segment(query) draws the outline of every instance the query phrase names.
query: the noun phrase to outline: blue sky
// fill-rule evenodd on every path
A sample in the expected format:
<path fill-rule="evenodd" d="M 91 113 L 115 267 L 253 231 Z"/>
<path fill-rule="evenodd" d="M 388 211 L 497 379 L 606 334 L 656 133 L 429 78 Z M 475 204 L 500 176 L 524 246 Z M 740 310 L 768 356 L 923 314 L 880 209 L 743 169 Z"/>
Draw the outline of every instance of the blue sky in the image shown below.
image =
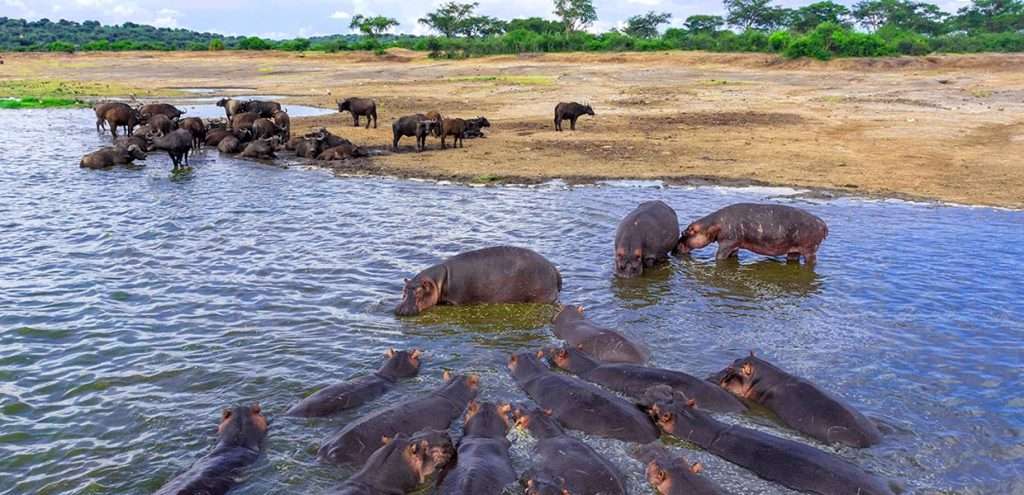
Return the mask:
<path fill-rule="evenodd" d="M 172 2 L 165 0 L 0 0 L 0 16 L 35 19 L 97 20 L 105 24 L 118 24 L 128 21 L 165 27 L 177 27 L 235 35 L 255 35 L 277 39 L 348 32 L 349 17 L 354 14 L 385 15 L 398 19 L 402 24 L 397 30 L 404 33 L 427 34 L 427 28 L 415 21 L 444 1 L 414 2 L 402 0 L 176 0 Z M 652 10 L 670 12 L 673 16 L 673 23 L 678 24 L 689 15 L 709 13 L 720 14 L 723 10 L 721 0 L 594 0 L 600 20 L 593 28 L 602 31 L 618 25 L 631 15 Z M 479 12 L 501 18 L 537 16 L 551 18 L 552 0 L 480 0 Z M 939 0 L 934 2 L 944 9 L 951 12 L 966 4 L 966 0 Z M 780 0 L 779 4 L 789 7 L 804 5 L 813 0 Z"/>

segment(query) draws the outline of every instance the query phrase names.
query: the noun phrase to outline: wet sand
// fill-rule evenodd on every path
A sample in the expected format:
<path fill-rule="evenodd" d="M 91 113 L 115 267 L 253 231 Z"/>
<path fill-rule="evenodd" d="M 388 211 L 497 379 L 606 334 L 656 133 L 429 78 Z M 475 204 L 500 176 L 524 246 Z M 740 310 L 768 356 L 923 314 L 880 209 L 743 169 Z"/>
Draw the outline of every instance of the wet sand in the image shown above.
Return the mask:
<path fill-rule="evenodd" d="M 393 50 L 382 56 L 366 53 L 318 54 L 221 52 L 217 53 L 5 54 L 0 79 L 50 79 L 129 86 L 141 93 L 180 95 L 187 88 L 224 88 L 224 94 L 281 95 L 286 103 L 332 107 L 336 98 L 365 95 L 379 100 L 380 128 L 353 128 L 349 114 L 293 119 L 296 133 L 321 126 L 382 153 L 368 160 L 327 164 L 341 173 L 367 173 L 479 182 L 537 182 L 558 178 L 573 182 L 606 179 L 657 179 L 685 183 L 764 184 L 819 188 L 842 193 L 899 197 L 1021 208 L 1024 203 L 1024 55 L 978 55 L 792 62 L 768 55 L 679 52 L 647 54 L 556 54 L 431 61 L 422 53 Z M 464 148 L 442 151 L 434 139 L 425 153 L 413 152 L 414 138 L 404 138 L 400 153 L 390 153 L 391 121 L 400 115 L 431 110 L 466 118 L 485 115 L 493 125 L 485 139 L 467 139 Z M 552 123 L 554 104 L 574 100 L 593 103 L 597 117 L 582 117 L 575 132 L 554 133 Z"/>

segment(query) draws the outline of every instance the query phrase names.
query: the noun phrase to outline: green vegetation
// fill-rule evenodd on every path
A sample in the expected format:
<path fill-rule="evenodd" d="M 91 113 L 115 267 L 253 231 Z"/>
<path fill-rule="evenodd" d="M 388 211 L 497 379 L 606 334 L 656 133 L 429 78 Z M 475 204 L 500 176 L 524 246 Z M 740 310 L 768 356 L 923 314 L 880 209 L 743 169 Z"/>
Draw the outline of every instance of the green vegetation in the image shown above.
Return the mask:
<path fill-rule="evenodd" d="M 447 78 L 451 82 L 491 82 L 514 85 L 550 85 L 554 84 L 554 79 L 549 76 L 538 75 L 516 76 L 492 75 L 485 76 L 468 76 Z"/>
<path fill-rule="evenodd" d="M 89 105 L 81 100 L 64 98 L 41 98 L 28 97 L 24 98 L 6 98 L 0 99 L 0 109 L 29 109 L 52 108 L 81 107 L 86 107 Z"/>
<path fill-rule="evenodd" d="M 0 81 L 0 97 L 17 98 L 37 98 L 41 99 L 52 98 L 68 98 L 73 99 L 88 96 L 121 96 L 129 94 L 134 94 L 138 96 L 151 96 L 153 92 L 123 85 L 91 82 L 79 82 L 45 79 L 24 79 Z M 162 91 L 161 95 L 167 95 L 168 91 Z"/>
<path fill-rule="evenodd" d="M 671 14 L 652 11 L 630 17 L 623 29 L 594 34 L 584 31 L 599 18 L 591 0 L 553 0 L 553 12 L 559 20 L 532 18 L 501 20 L 475 13 L 479 3 L 447 2 L 418 21 L 438 32 L 439 36 L 387 35 L 399 22 L 384 16 L 353 16 L 350 26 L 357 34 L 277 41 L 253 37 L 231 37 L 126 23 L 120 26 L 103 26 L 94 21 L 77 22 L 0 18 L 0 50 L 57 52 L 145 50 L 267 50 L 340 52 L 354 49 L 383 53 L 386 48 L 397 47 L 430 52 L 432 57 L 449 58 L 530 52 L 702 50 L 720 52 L 761 52 L 820 59 L 938 53 L 1024 52 L 1024 0 L 974 0 L 954 13 L 946 13 L 934 4 L 912 0 L 862 0 L 850 7 L 826 0 L 789 10 L 768 0 L 723 0 L 727 15 L 694 15 L 659 34 L 660 26 L 670 23 Z"/>

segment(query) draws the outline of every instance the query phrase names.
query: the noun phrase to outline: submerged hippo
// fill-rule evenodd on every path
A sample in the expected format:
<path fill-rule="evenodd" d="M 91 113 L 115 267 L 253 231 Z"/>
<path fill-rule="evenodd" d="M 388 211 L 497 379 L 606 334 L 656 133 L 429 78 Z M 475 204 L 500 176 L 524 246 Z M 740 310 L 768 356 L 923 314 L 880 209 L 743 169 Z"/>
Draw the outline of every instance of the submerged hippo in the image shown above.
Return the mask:
<path fill-rule="evenodd" d="M 195 494 L 224 495 L 242 478 L 243 470 L 257 460 L 261 453 L 268 428 L 267 419 L 262 415 L 260 405 L 238 406 L 223 411 L 221 421 L 217 429 L 218 443 L 212 452 L 200 459 L 187 471 L 177 476 L 165 484 L 155 495 L 164 495 Z"/>
<path fill-rule="evenodd" d="M 596 359 L 605 362 L 635 363 L 636 364 L 645 363 L 649 357 L 649 353 L 646 348 L 633 342 L 617 331 L 597 325 L 584 317 L 584 310 L 581 306 L 567 305 L 562 307 L 553 319 L 553 325 L 552 329 L 555 336 Z"/>
<path fill-rule="evenodd" d="M 695 406 L 695 402 L 665 386 L 651 387 L 643 402 L 663 432 L 694 444 L 728 461 L 750 470 L 758 476 L 781 484 L 791 489 L 824 495 L 894 495 L 894 491 L 886 481 L 837 456 L 807 445 L 741 426 L 719 422 Z"/>
<path fill-rule="evenodd" d="M 474 401 L 469 403 L 465 417 L 463 436 L 458 445 L 455 466 L 444 473 L 437 492 L 446 495 L 464 494 L 469 495 L 500 495 L 506 487 L 516 481 L 516 474 L 509 455 L 510 443 L 506 437 L 510 427 L 510 420 L 508 415 L 511 411 L 511 406 L 507 404 L 498 405 L 488 402 L 478 403 Z"/>
<path fill-rule="evenodd" d="M 634 456 L 646 465 L 645 473 L 648 481 L 660 495 L 718 495 L 724 493 L 708 476 L 702 476 L 703 466 L 699 463 L 690 464 L 683 456 L 674 454 L 664 447 L 656 443 L 652 443 L 641 447 L 634 452 Z"/>
<path fill-rule="evenodd" d="M 567 493 L 574 495 L 618 495 L 627 493 L 621 473 L 616 466 L 600 455 L 585 443 L 567 434 L 548 413 L 534 407 L 518 405 L 513 412 L 516 427 L 529 432 L 537 441 L 531 456 L 534 461 L 533 466 L 523 473 L 521 480 L 525 486 L 527 495 L 563 495 Z"/>
<path fill-rule="evenodd" d="M 551 303 L 556 301 L 562 286 L 561 276 L 556 267 L 541 255 L 528 249 L 508 246 L 499 246 L 462 253 L 424 270 L 410 280 L 405 281 L 402 301 L 394 312 L 400 316 L 412 316 L 438 304 L 464 305 L 486 303 Z"/>
<path fill-rule="evenodd" d="M 385 354 L 387 360 L 381 368 L 373 374 L 356 378 L 324 388 L 304 399 L 287 411 L 286 415 L 304 417 L 321 417 L 333 415 L 343 410 L 354 408 L 366 403 L 386 393 L 402 378 L 410 378 L 417 375 L 421 364 L 420 359 L 422 352 L 418 350 L 408 351 L 396 351 L 390 348 Z"/>
<path fill-rule="evenodd" d="M 412 492 L 424 484 L 431 475 L 446 465 L 452 459 L 453 449 L 450 437 L 446 431 L 423 431 L 410 436 L 400 435 L 383 439 L 383 445 L 371 455 L 362 469 L 346 480 L 339 490 L 332 492 L 336 495 L 379 495 L 404 494 Z"/>
<path fill-rule="evenodd" d="M 724 260 L 735 255 L 741 249 L 768 256 L 786 255 L 790 260 L 798 260 L 802 255 L 807 263 L 814 263 L 819 245 L 828 236 L 828 228 L 823 220 L 801 209 L 782 205 L 740 203 L 725 207 L 692 223 L 683 231 L 679 241 L 678 250 L 683 253 L 702 248 L 713 242 L 718 242 L 717 260 Z"/>
<path fill-rule="evenodd" d="M 621 221 L 616 232 L 614 248 L 615 274 L 620 277 L 629 278 L 641 275 L 645 268 L 651 268 L 657 263 L 666 260 L 669 253 L 675 250 L 678 244 L 679 223 L 676 212 L 662 201 L 649 201 L 642 203 Z"/>
<path fill-rule="evenodd" d="M 702 408 L 711 411 L 729 413 L 745 412 L 748 408 L 732 395 L 714 384 L 682 372 L 623 363 L 601 363 L 572 347 L 563 349 L 553 349 L 548 352 L 549 361 L 556 367 L 576 375 L 585 380 L 610 389 L 637 400 L 641 399 L 650 387 L 658 385 L 666 385 L 690 398 L 696 399 Z"/>
<path fill-rule="evenodd" d="M 790 374 L 768 362 L 758 358 L 752 354 L 748 357 L 736 360 L 732 365 L 711 377 L 712 381 L 736 395 L 762 405 L 776 414 L 784 424 L 825 443 L 840 443 L 857 448 L 865 448 L 876 444 L 882 439 L 876 424 L 844 402 L 808 381 Z"/>
<path fill-rule="evenodd" d="M 439 389 L 418 398 L 397 403 L 351 422 L 340 431 L 326 440 L 319 449 L 318 458 L 330 463 L 362 465 L 375 450 L 381 446 L 381 437 L 403 434 L 409 435 L 424 429 L 447 430 L 453 420 L 460 416 L 470 400 L 476 396 L 479 383 L 477 375 L 454 376 L 445 371 L 444 376 L 445 384 Z"/>
<path fill-rule="evenodd" d="M 632 442 L 647 443 L 655 440 L 659 436 L 656 426 L 635 405 L 605 390 L 576 378 L 560 373 L 553 372 L 535 353 L 526 352 L 510 356 L 508 367 L 517 385 L 532 399 L 543 408 L 551 411 L 552 416 L 568 428 L 579 430 L 590 434 Z"/>

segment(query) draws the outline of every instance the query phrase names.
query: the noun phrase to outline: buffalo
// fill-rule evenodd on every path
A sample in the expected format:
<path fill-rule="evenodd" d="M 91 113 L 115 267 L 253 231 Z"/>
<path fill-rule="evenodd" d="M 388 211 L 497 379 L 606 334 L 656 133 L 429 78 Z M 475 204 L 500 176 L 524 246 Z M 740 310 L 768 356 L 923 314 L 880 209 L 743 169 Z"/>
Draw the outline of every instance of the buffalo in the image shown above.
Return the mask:
<path fill-rule="evenodd" d="M 132 135 L 134 128 L 141 123 L 142 118 L 139 112 L 125 103 L 115 102 L 107 104 L 103 111 L 102 118 L 108 125 L 113 138 L 117 139 L 117 127 L 125 127 L 127 135 Z"/>
<path fill-rule="evenodd" d="M 164 115 L 172 121 L 177 119 L 186 112 L 179 109 L 173 105 L 164 103 L 156 103 L 143 105 L 139 111 L 145 121 L 153 116 L 158 115 Z"/>
<path fill-rule="evenodd" d="M 554 113 L 554 122 L 556 131 L 562 131 L 562 121 L 566 120 L 570 120 L 570 129 L 574 131 L 576 122 L 579 117 L 583 115 L 589 115 L 594 116 L 595 114 L 590 104 L 584 105 L 574 102 L 569 103 L 561 102 L 556 105 Z"/>
<path fill-rule="evenodd" d="M 206 140 L 207 132 L 207 128 L 202 119 L 195 117 L 180 120 L 178 127 L 186 130 L 190 132 L 193 138 L 192 145 L 193 149 L 198 150 Z"/>
<path fill-rule="evenodd" d="M 188 154 L 192 147 L 192 134 L 188 131 L 184 129 L 178 129 L 166 135 L 160 136 L 151 134 L 147 136 L 152 142 L 150 149 L 166 151 L 172 160 L 173 168 L 176 169 L 189 166 L 188 159 Z"/>
<path fill-rule="evenodd" d="M 224 108 L 225 110 L 226 117 L 229 121 L 236 114 L 244 112 L 243 105 L 246 103 L 241 100 L 229 98 L 223 98 L 216 102 L 216 105 Z"/>
<path fill-rule="evenodd" d="M 425 147 L 426 137 L 430 134 L 436 133 L 440 135 L 440 123 L 436 120 L 428 119 L 427 115 L 419 114 L 404 116 L 395 121 L 392 126 L 393 130 L 393 150 L 397 151 L 399 140 L 405 136 L 415 136 L 417 141 L 416 150 L 421 152 Z"/>
<path fill-rule="evenodd" d="M 446 150 L 446 136 L 454 136 L 453 147 L 463 147 L 465 131 L 466 129 L 466 121 L 459 118 L 447 118 L 442 121 L 441 128 L 441 148 Z"/>
<path fill-rule="evenodd" d="M 258 114 L 260 117 L 269 118 L 273 117 L 274 113 L 282 111 L 282 107 L 279 103 L 271 101 L 250 100 L 242 105 L 242 112 L 249 112 Z"/>
<path fill-rule="evenodd" d="M 132 163 L 133 160 L 146 160 L 146 154 L 141 148 L 134 144 L 126 146 L 118 145 L 103 148 L 97 151 L 88 154 L 83 157 L 80 162 L 80 167 L 84 168 L 97 169 L 107 168 L 117 165 L 124 165 Z"/>
<path fill-rule="evenodd" d="M 377 128 L 377 118 L 376 103 L 373 99 L 351 97 L 344 100 L 336 101 L 339 113 L 348 111 L 352 114 L 354 122 L 353 126 L 358 127 L 360 126 L 359 120 L 360 116 L 367 116 L 366 128 L 369 129 L 372 118 L 374 128 Z"/>

